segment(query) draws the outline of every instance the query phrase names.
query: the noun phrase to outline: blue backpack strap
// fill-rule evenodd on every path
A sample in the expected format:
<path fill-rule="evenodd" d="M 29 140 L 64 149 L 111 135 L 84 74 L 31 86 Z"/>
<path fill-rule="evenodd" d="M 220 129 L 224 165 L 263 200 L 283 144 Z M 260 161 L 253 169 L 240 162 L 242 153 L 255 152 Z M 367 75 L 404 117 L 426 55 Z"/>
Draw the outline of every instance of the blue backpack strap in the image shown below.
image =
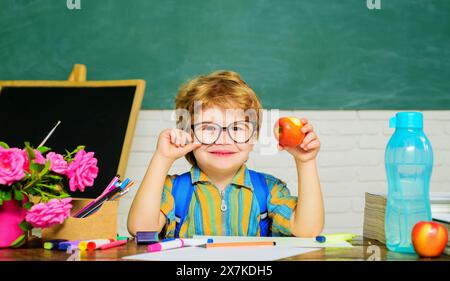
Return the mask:
<path fill-rule="evenodd" d="M 172 188 L 172 196 L 174 197 L 175 207 L 175 216 L 176 224 L 174 237 L 178 239 L 181 227 L 187 216 L 190 203 L 194 189 L 191 179 L 189 171 L 184 173 L 179 176 L 175 177 Z"/>
<path fill-rule="evenodd" d="M 269 229 L 269 221 L 267 204 L 267 200 L 269 196 L 269 190 L 265 178 L 262 174 L 255 171 L 249 169 L 249 172 L 252 183 L 254 190 L 255 195 L 258 201 L 260 209 L 260 236 L 270 236 Z"/>

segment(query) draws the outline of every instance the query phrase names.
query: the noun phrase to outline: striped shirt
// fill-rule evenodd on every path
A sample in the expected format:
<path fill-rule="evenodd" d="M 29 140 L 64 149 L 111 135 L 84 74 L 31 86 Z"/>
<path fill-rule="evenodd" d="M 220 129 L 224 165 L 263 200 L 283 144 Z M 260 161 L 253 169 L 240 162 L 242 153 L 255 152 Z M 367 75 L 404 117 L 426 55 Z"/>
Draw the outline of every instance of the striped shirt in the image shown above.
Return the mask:
<path fill-rule="evenodd" d="M 230 183 L 221 193 L 204 172 L 196 165 L 192 166 L 190 173 L 192 182 L 194 186 L 194 191 L 189 206 L 188 214 L 180 230 L 179 237 L 191 237 L 195 235 L 256 236 L 260 236 L 259 224 L 260 214 L 259 203 L 253 191 L 253 187 L 248 169 L 244 163 L 239 169 Z M 290 218 L 297 202 L 297 196 L 291 196 L 285 182 L 269 174 L 261 173 L 265 179 L 270 193 L 267 199 L 267 205 L 270 222 L 270 230 L 273 236 L 292 236 L 289 225 Z M 174 179 L 180 175 L 167 175 L 165 180 L 161 204 L 161 211 L 166 215 L 165 238 L 174 237 L 176 223 L 175 218 L 174 198 L 171 193 Z M 221 203 L 226 204 L 226 211 L 221 211 Z"/>

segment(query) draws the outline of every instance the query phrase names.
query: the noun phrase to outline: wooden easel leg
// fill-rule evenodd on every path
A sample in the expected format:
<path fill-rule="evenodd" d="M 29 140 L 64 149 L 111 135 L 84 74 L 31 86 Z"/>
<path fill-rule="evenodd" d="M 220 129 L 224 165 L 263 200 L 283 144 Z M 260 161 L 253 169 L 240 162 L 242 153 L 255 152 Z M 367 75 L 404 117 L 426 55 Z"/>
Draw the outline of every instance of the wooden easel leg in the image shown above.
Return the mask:
<path fill-rule="evenodd" d="M 87 75 L 87 70 L 85 65 L 81 64 L 75 64 L 73 67 L 72 71 L 69 76 L 68 81 L 73 82 L 81 82 L 86 81 Z"/>

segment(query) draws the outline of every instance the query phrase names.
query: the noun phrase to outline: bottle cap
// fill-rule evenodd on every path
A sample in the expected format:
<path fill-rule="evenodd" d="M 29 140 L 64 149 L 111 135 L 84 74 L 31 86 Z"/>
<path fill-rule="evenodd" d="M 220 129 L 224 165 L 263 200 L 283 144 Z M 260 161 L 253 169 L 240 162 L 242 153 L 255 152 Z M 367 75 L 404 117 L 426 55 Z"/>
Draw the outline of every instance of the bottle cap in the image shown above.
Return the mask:
<path fill-rule="evenodd" d="M 423 127 L 423 114 L 420 112 L 397 112 L 395 116 L 390 118 L 389 123 L 389 127 L 392 128 L 415 128 L 422 129 Z"/>
<path fill-rule="evenodd" d="M 326 237 L 321 235 L 320 236 L 316 236 L 316 241 L 320 243 L 322 243 L 326 242 Z"/>
<path fill-rule="evenodd" d="M 44 249 L 49 250 L 51 250 L 53 247 L 53 243 L 51 242 L 45 242 L 44 245 Z"/>
<path fill-rule="evenodd" d="M 148 252 L 154 252 L 161 251 L 162 248 L 160 243 L 156 243 L 154 244 L 148 245 Z"/>

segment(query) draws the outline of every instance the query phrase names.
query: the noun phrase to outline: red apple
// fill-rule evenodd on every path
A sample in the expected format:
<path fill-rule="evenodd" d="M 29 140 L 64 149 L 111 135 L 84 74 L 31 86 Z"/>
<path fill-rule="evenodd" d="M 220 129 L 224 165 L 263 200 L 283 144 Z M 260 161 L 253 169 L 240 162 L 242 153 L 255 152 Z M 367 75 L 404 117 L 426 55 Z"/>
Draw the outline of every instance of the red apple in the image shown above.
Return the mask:
<path fill-rule="evenodd" d="M 411 239 L 414 248 L 417 254 L 422 257 L 439 257 L 444 250 L 448 242 L 448 233 L 446 228 L 440 223 L 434 222 L 421 221 L 421 222 L 416 223 L 412 230 Z"/>
<path fill-rule="evenodd" d="M 274 132 L 275 136 L 278 140 L 280 145 L 284 147 L 295 147 L 299 145 L 303 142 L 305 135 L 301 130 L 303 126 L 301 120 L 295 117 L 281 117 L 276 123 L 274 128 Z"/>

